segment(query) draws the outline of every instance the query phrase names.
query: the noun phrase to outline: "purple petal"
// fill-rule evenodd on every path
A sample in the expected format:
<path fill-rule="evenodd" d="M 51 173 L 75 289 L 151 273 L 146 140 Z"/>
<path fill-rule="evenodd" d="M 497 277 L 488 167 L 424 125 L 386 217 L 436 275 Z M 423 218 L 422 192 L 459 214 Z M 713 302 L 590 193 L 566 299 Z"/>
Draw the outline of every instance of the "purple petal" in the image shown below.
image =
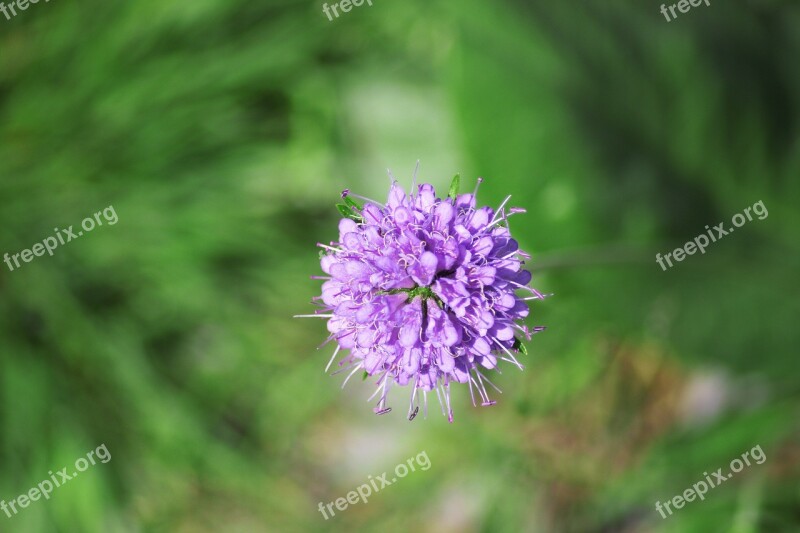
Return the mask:
<path fill-rule="evenodd" d="M 409 274 L 411 275 L 415 282 L 422 286 L 428 286 L 432 281 L 437 269 L 439 261 L 435 254 L 428 252 L 424 252 L 417 263 L 409 270 Z"/>

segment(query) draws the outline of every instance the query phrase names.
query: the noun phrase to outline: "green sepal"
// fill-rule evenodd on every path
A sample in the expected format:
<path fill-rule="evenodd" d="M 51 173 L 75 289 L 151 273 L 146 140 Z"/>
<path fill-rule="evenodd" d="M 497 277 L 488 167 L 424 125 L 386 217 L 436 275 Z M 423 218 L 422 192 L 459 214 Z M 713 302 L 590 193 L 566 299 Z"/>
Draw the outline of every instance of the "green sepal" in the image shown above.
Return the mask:
<path fill-rule="evenodd" d="M 363 372 L 362 381 L 366 380 L 369 376 L 368 372 L 366 371 Z"/>
<path fill-rule="evenodd" d="M 513 349 L 526 355 L 528 354 L 527 349 L 520 339 L 515 337 L 513 346 L 512 347 Z"/>
<path fill-rule="evenodd" d="M 362 222 L 362 217 L 353 211 L 353 208 L 348 205 L 344 204 L 336 204 L 337 209 L 343 217 L 353 220 L 358 223 Z"/>
<path fill-rule="evenodd" d="M 455 200 L 458 195 L 460 184 L 460 175 L 456 174 L 453 179 L 451 183 L 448 195 L 449 198 Z"/>
<path fill-rule="evenodd" d="M 353 209 L 360 211 L 364 208 L 357 202 L 348 196 L 345 196 L 344 199 L 345 204 Z"/>

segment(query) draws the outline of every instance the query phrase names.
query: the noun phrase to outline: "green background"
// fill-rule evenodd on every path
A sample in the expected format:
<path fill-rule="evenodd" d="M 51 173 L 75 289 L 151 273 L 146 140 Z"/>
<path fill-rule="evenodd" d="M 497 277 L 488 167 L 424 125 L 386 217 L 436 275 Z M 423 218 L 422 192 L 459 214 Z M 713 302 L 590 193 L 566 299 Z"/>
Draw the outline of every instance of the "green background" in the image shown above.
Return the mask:
<path fill-rule="evenodd" d="M 119 218 L 13 271 L 0 264 L 0 499 L 11 500 L 104 442 L 112 456 L 10 519 L 0 513 L 0 531 L 42 532 L 481 531 L 628 532 L 797 531 L 800 526 L 799 340 L 800 194 L 800 7 L 790 1 L 712 2 L 666 22 L 656 2 L 407 1 L 374 0 L 329 22 L 319 2 L 236 0 L 61 1 L 33 4 L 0 29 L 0 253 L 16 253 L 112 204 Z M 505 365 L 493 380 L 504 392 L 494 408 L 472 408 L 466 387 L 452 387 L 456 422 L 449 425 L 434 402 L 427 419 L 405 420 L 409 390 L 394 389 L 391 414 L 376 418 L 366 402 L 372 383 L 324 375 L 332 346 L 316 349 L 326 336 L 324 322 L 290 318 L 313 309 L 308 300 L 319 292 L 317 243 L 336 239 L 338 193 L 345 188 L 382 200 L 388 191 L 387 166 L 406 187 L 418 159 L 421 179 L 443 190 L 458 171 L 467 190 L 483 175 L 478 203 L 497 206 L 507 194 L 528 213 L 511 219 L 512 231 L 532 257 L 533 285 L 554 297 L 533 304 L 529 324 L 549 327 L 529 343 L 524 373 Z M 767 457 L 665 520 L 653 508 L 757 445 Z M 653 260 L 761 200 L 770 212 L 664 272 Z M 416 472 L 326 521 L 317 509 L 425 450 L 432 468 Z"/>

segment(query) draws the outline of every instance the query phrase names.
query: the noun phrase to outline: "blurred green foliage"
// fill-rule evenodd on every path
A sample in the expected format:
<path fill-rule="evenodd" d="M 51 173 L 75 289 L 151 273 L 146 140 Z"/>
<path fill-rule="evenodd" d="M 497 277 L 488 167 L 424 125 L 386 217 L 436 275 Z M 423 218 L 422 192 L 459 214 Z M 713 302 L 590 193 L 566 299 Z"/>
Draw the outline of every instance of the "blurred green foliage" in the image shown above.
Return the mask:
<path fill-rule="evenodd" d="M 127 3 L 91 1 L 40 3 L 0 24 L 0 252 L 14 254 L 112 204 L 120 218 L 16 270 L 0 269 L 0 498 L 9 501 L 104 442 L 113 456 L 11 518 L 0 515 L 0 531 L 586 531 L 796 531 L 800 526 L 800 438 L 797 370 L 800 165 L 800 7 L 789 1 L 717 3 L 666 23 L 657 3 L 457 2 L 374 2 L 329 22 L 319 2 L 143 1 Z M 495 381 L 505 391 L 494 408 L 472 408 L 466 388 L 454 388 L 456 423 L 449 425 L 436 409 L 409 424 L 400 410 L 375 418 L 366 403 L 372 383 L 351 382 L 345 392 L 322 372 L 333 348 L 314 349 L 326 336 L 323 322 L 292 320 L 319 290 L 316 243 L 335 239 L 339 192 L 345 188 L 382 199 L 387 192 L 386 166 L 406 185 L 418 158 L 422 176 L 443 194 L 456 171 L 466 189 L 484 175 L 479 200 L 495 206 L 508 194 L 529 213 L 512 219 L 512 229 L 533 257 L 534 286 L 555 297 L 534 304 L 531 323 L 549 326 L 528 345 L 525 373 L 506 367 Z M 768 458 L 663 521 L 654 507 L 758 444 Z M 664 273 L 653 260 L 761 199 L 770 212 Z M 424 450 L 433 464 L 326 521 L 316 509 Z M 392 404 L 405 406 L 407 391 L 394 390 Z"/>

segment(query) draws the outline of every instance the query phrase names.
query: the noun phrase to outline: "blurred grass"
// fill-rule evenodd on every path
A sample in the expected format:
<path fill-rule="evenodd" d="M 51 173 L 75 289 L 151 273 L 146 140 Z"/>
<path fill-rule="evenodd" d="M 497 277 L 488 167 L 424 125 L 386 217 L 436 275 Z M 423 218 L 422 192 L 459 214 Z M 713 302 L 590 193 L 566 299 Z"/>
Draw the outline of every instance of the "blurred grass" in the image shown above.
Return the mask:
<path fill-rule="evenodd" d="M 41 3 L 0 27 L 0 218 L 3 252 L 15 253 L 111 204 L 120 223 L 102 227 L 18 269 L 0 273 L 0 428 L 0 498 L 9 500 L 103 442 L 113 456 L 11 519 L 0 516 L 1 531 L 511 531 L 793 531 L 798 527 L 800 452 L 796 366 L 798 239 L 798 68 L 800 8 L 790 2 L 715 4 L 666 24 L 654 5 L 580 6 L 540 2 L 385 3 L 376 1 L 329 23 L 316 2 L 233 2 Z M 419 158 L 422 178 L 444 189 L 451 174 L 486 177 L 479 199 L 495 206 L 508 194 L 529 212 L 512 221 L 512 229 L 533 257 L 534 285 L 555 297 L 533 306 L 531 323 L 549 326 L 530 343 L 525 373 L 506 368 L 494 381 L 505 391 L 496 407 L 475 410 L 463 389 L 454 389 L 456 423 L 450 426 L 436 414 L 407 423 L 400 410 L 374 418 L 366 405 L 368 383 L 351 383 L 345 391 L 322 371 L 332 349 L 314 350 L 325 337 L 324 324 L 291 320 L 318 290 L 315 242 L 334 238 L 338 192 L 347 187 L 377 198 L 386 194 L 386 166 L 406 185 Z M 768 458 L 663 522 L 653 507 L 758 444 Z M 433 465 L 325 522 L 316 509 L 425 449 Z M 770 213 L 664 273 L 652 260 L 760 200 Z M 691 400 L 697 385 L 714 399 Z M 406 391 L 396 390 L 391 403 L 404 406 Z"/>

